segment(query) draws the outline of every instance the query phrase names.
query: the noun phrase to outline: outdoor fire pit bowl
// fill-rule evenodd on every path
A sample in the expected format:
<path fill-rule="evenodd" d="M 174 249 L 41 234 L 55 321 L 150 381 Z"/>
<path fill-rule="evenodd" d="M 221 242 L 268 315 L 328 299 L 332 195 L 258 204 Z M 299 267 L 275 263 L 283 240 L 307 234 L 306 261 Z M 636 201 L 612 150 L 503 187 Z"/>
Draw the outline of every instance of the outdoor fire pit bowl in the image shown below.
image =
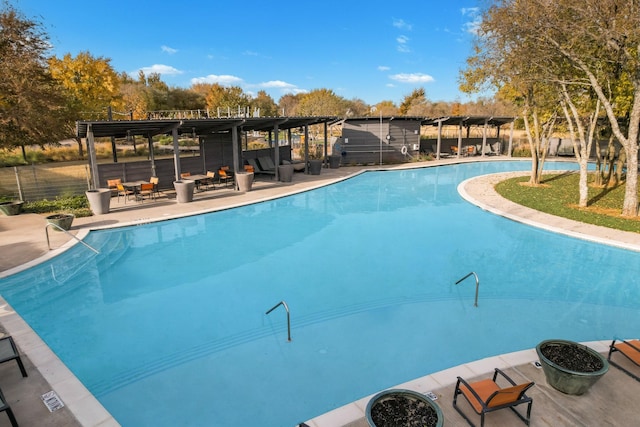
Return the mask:
<path fill-rule="evenodd" d="M 366 417 L 368 422 L 371 427 L 439 427 L 444 426 L 444 417 L 441 410 L 438 405 L 425 395 L 414 391 L 402 389 L 391 389 L 379 393 L 370 400 L 366 408 Z"/>
<path fill-rule="evenodd" d="M 536 350 L 548 384 L 561 392 L 572 395 L 582 395 L 608 371 L 609 364 L 606 358 L 595 350 L 576 342 L 558 339 L 544 340 L 536 346 Z"/>

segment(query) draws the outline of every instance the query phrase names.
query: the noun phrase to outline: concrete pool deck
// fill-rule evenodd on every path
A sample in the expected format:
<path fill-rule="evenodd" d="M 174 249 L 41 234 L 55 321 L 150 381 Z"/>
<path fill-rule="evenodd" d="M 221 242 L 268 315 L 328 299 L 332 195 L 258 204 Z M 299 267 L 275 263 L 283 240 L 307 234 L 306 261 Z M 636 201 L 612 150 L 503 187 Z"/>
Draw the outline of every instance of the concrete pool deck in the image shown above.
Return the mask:
<path fill-rule="evenodd" d="M 430 391 L 436 394 L 448 426 L 468 425 L 451 406 L 455 380 L 458 375 L 468 379 L 491 372 L 494 367 L 504 368 L 515 380 L 527 379 L 537 382 L 529 395 L 534 398 L 531 426 L 618 425 L 634 425 L 638 414 L 634 398 L 640 393 L 640 383 L 614 368 L 584 396 L 567 396 L 547 386 L 542 371 L 530 363 L 538 359 L 534 349 L 493 357 L 432 374 L 398 386 L 424 392 Z M 14 362 L 0 364 L 0 385 L 21 426 L 114 426 L 119 425 L 3 299 L 0 303 L 0 324 L 3 330 L 14 337 L 22 353 L 30 377 L 22 378 Z M 71 232 L 80 239 L 92 229 L 133 225 L 223 209 L 266 200 L 326 185 L 352 176 L 364 170 L 379 168 L 373 166 L 323 169 L 320 176 L 296 174 L 290 184 L 259 177 L 250 193 L 238 193 L 223 186 L 196 194 L 193 203 L 176 203 L 170 191 L 155 201 L 135 202 L 112 199 L 111 211 L 107 214 L 75 219 Z M 498 174 L 479 177 L 462 183 L 459 189 L 464 198 L 484 209 L 522 222 L 556 231 L 563 231 L 575 236 L 640 251 L 640 236 L 636 233 L 619 232 L 601 227 L 588 225 L 539 213 L 504 200 L 493 191 L 493 184 L 502 178 Z M 43 215 L 23 214 L 10 217 L 0 217 L 0 277 L 5 277 L 54 256 L 76 242 L 66 234 L 48 230 L 53 250 L 48 249 L 45 233 L 46 222 Z M 313 427 L 366 427 L 364 411 L 370 395 L 355 402 L 304 422 Z M 53 389 L 67 406 L 50 414 L 41 399 L 41 395 Z M 510 411 L 500 411 L 487 417 L 487 425 L 516 425 L 520 423 Z M 479 160 L 479 158 L 455 159 L 387 166 L 383 169 L 402 169 Z M 607 352 L 608 341 L 588 343 L 599 352 Z M 0 426 L 8 425 L 7 417 L 0 413 Z M 484 160 L 508 160 L 493 157 Z"/>

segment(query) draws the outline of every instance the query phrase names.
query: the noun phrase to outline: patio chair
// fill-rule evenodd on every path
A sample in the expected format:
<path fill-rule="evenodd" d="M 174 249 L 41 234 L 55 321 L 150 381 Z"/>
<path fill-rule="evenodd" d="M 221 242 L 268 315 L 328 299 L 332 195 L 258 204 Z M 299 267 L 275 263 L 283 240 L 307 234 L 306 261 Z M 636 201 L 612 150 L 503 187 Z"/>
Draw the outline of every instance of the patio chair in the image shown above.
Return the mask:
<path fill-rule="evenodd" d="M 180 174 L 181 179 L 183 179 L 187 178 L 191 176 L 191 173 L 189 172 L 185 172 Z"/>
<path fill-rule="evenodd" d="M 458 155 L 458 147 L 456 146 L 450 146 L 451 154 L 454 155 Z"/>
<path fill-rule="evenodd" d="M 0 339 L 0 363 L 2 363 L 13 360 L 17 360 L 16 361 L 23 377 L 27 377 L 28 376 L 18 351 L 14 341 L 11 336 L 7 336 Z"/>
<path fill-rule="evenodd" d="M 632 340 L 628 341 L 615 339 L 611 343 L 608 355 L 608 362 L 636 380 L 640 382 L 640 377 L 618 363 L 613 361 L 612 358 L 613 353 L 619 352 L 634 364 L 640 368 L 640 340 Z"/>
<path fill-rule="evenodd" d="M 140 190 L 138 194 L 139 197 L 142 202 L 146 196 L 151 199 L 155 199 L 155 190 L 154 192 L 155 187 L 153 183 L 147 183 L 149 184 L 144 183 L 140 185 Z"/>
<path fill-rule="evenodd" d="M 0 412 L 6 412 L 12 427 L 18 427 L 18 424 L 16 419 L 1 390 L 0 391 Z"/>
<path fill-rule="evenodd" d="M 228 174 L 226 170 L 222 169 L 218 169 L 218 180 L 220 184 L 225 183 L 225 187 L 227 187 L 229 182 L 233 181 L 233 177 Z"/>
<path fill-rule="evenodd" d="M 460 377 L 458 377 L 454 393 L 453 406 L 471 426 L 475 426 L 471 420 L 467 417 L 457 405 L 457 399 L 458 395 L 462 394 L 477 414 L 481 416 L 480 426 L 484 426 L 485 414 L 491 412 L 507 408 L 509 408 L 527 425 L 529 425 L 532 402 L 532 399 L 524 393 L 535 384 L 532 382 L 517 384 L 501 370 L 496 367 L 492 379 L 487 379 L 469 383 Z M 510 385 L 504 388 L 500 387 L 496 382 L 499 373 Z M 521 404 L 527 404 L 526 416 L 523 415 L 514 407 Z"/>
<path fill-rule="evenodd" d="M 117 190 L 118 192 L 117 185 L 122 183 L 122 180 L 119 178 L 116 179 L 108 179 L 107 182 L 107 187 L 111 190 L 112 194 L 112 196 L 117 195 Z"/>
<path fill-rule="evenodd" d="M 153 189 L 155 197 L 158 197 L 159 195 L 159 187 L 158 189 L 159 182 L 159 178 L 155 176 L 151 176 L 149 182 L 154 185 Z"/>
<path fill-rule="evenodd" d="M 116 185 L 118 192 L 117 196 L 118 198 L 118 203 L 121 196 L 123 196 L 126 204 L 127 199 L 131 197 L 131 196 L 135 196 L 135 191 L 125 188 L 123 184 L 120 183 Z"/>

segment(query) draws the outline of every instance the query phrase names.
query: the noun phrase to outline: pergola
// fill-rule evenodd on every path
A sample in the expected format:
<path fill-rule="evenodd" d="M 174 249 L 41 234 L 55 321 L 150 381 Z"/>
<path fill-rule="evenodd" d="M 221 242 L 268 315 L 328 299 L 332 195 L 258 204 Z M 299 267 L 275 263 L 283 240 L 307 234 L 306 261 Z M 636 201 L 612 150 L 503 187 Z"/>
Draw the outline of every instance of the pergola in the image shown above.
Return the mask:
<path fill-rule="evenodd" d="M 432 118 L 426 119 L 420 123 L 424 126 L 438 126 L 438 133 L 436 154 L 436 158 L 440 159 L 442 132 L 442 126 L 458 126 L 458 158 L 462 152 L 462 131 L 463 127 L 467 127 L 467 137 L 468 139 L 471 126 L 483 126 L 483 138 L 481 154 L 483 157 L 485 153 L 488 126 L 492 126 L 497 127 L 498 139 L 500 134 L 500 127 L 508 123 L 511 123 L 510 131 L 508 153 L 511 155 L 513 139 L 513 126 L 515 117 L 469 116 L 448 116 L 450 117 Z"/>
<path fill-rule="evenodd" d="M 152 144 L 152 138 L 157 135 L 172 135 L 173 143 L 175 174 L 176 180 L 180 180 L 181 168 L 180 163 L 178 137 L 183 134 L 187 134 L 199 137 L 217 133 L 231 133 L 233 148 L 233 164 L 234 172 L 238 172 L 242 167 L 241 148 L 239 136 L 239 132 L 250 131 L 272 131 L 277 135 L 280 130 L 286 130 L 296 128 L 304 128 L 305 142 L 305 161 L 308 160 L 308 127 L 312 125 L 324 124 L 325 145 L 325 155 L 327 151 L 327 126 L 338 121 L 337 117 L 245 117 L 223 118 L 179 119 L 136 120 L 108 121 L 76 121 L 76 136 L 80 138 L 86 138 L 92 179 L 91 188 L 95 189 L 100 181 L 95 148 L 95 138 L 103 137 L 128 138 L 135 136 L 147 137 L 152 168 L 154 163 Z M 276 165 L 280 163 L 279 150 L 274 149 L 274 161 Z M 278 179 L 278 171 L 276 167 L 276 179 Z"/>

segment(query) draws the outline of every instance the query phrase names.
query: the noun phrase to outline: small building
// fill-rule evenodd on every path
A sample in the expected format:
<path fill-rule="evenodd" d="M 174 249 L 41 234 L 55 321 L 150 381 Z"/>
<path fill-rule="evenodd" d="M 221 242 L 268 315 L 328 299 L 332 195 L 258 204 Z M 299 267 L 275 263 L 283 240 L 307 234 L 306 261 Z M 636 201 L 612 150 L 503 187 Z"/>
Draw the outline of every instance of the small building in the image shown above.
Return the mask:
<path fill-rule="evenodd" d="M 341 155 L 343 165 L 356 164 L 375 164 L 408 162 L 419 154 L 420 146 L 420 129 L 423 117 L 383 117 L 372 117 L 350 118 L 344 120 L 342 124 L 342 137 L 334 144 L 333 155 Z"/>

